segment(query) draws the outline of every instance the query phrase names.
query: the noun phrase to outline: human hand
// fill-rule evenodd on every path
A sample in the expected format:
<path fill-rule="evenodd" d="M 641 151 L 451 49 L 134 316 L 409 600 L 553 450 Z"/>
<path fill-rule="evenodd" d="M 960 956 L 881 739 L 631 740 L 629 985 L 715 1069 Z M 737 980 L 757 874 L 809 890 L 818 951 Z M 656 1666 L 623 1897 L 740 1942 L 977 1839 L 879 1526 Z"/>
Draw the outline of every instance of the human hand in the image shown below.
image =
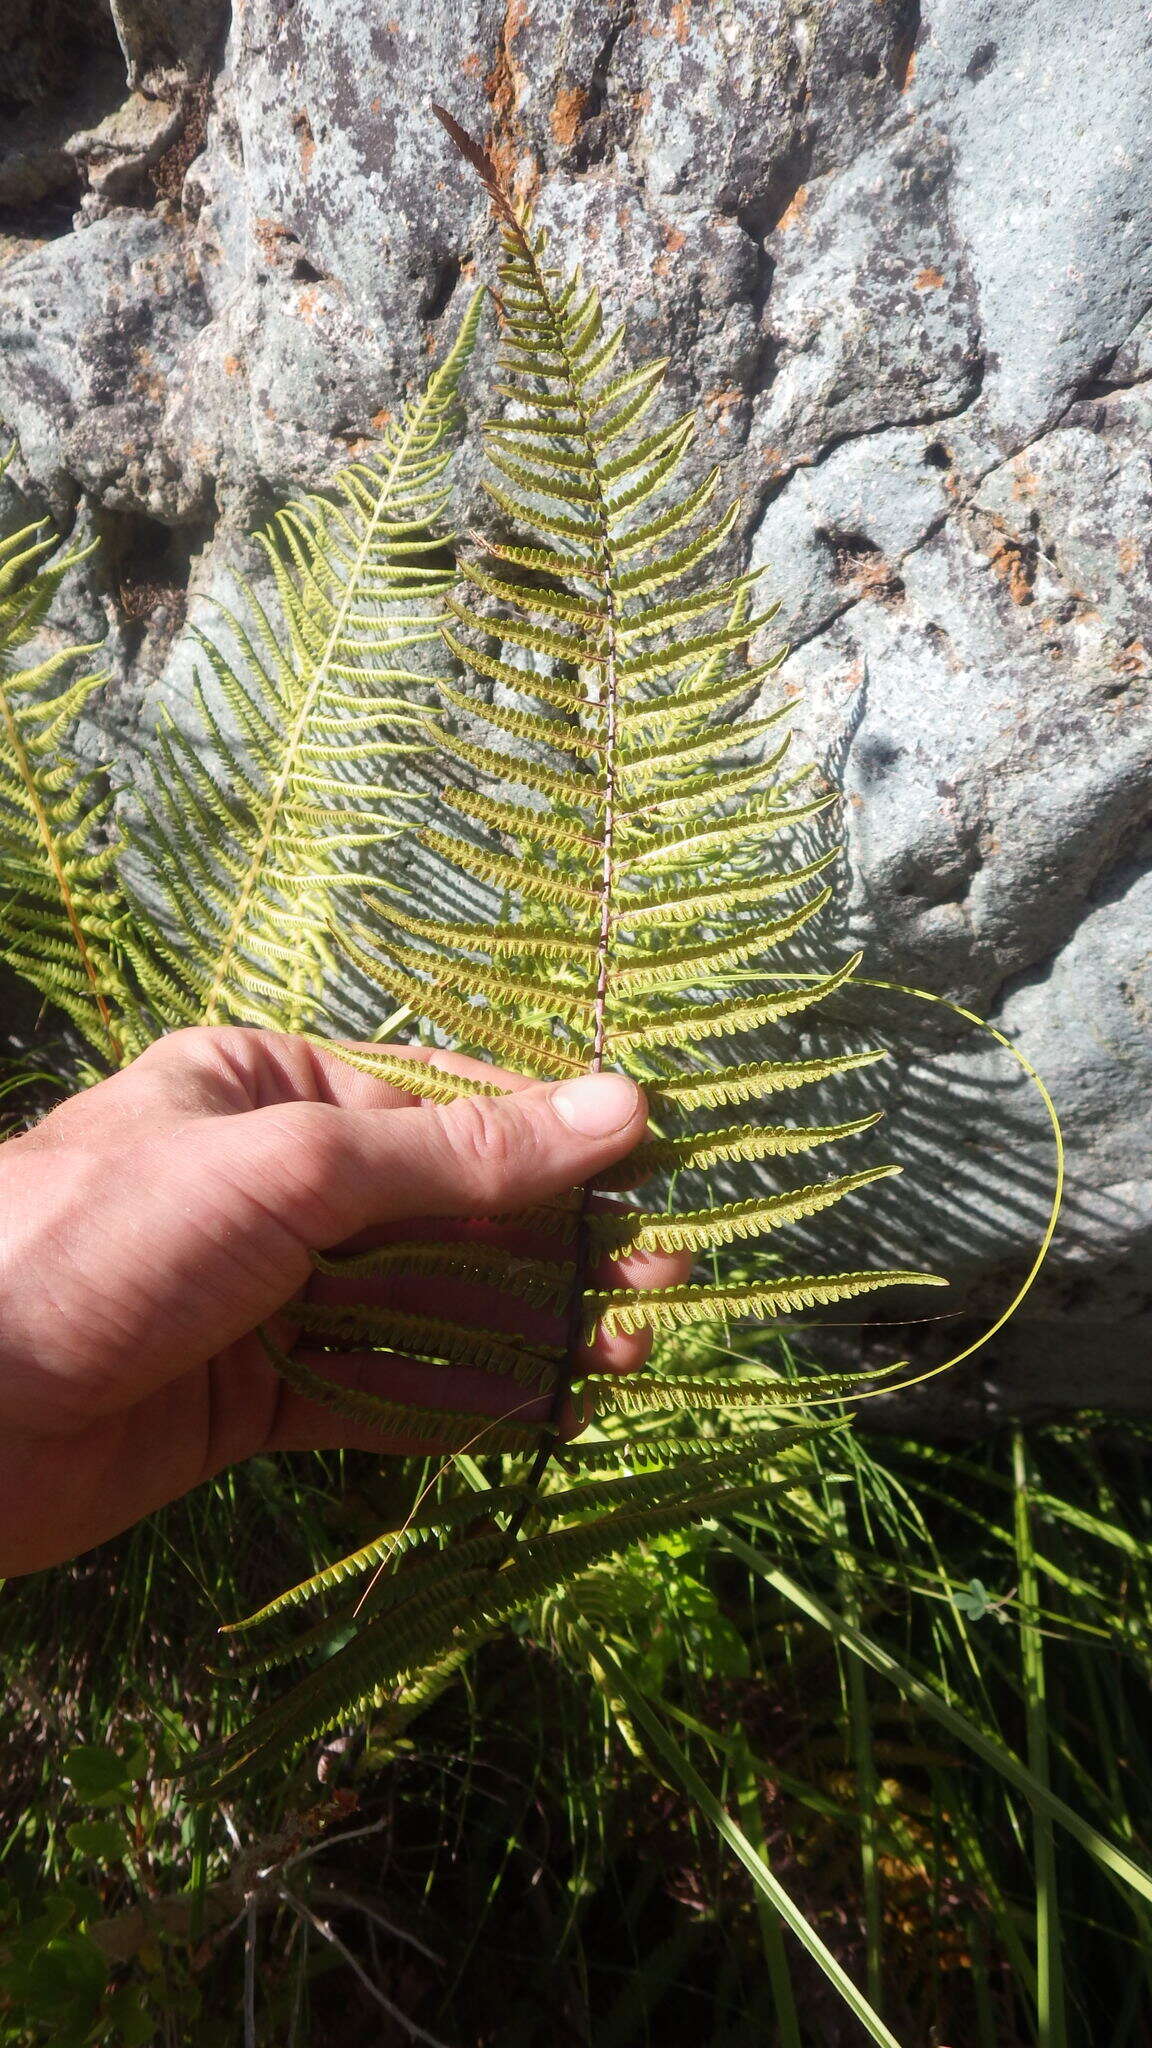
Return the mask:
<path fill-rule="evenodd" d="M 64 1560 L 110 1536 L 229 1465 L 261 1451 L 351 1446 L 395 1452 L 415 1448 L 303 1398 L 271 1365 L 257 1328 L 274 1317 L 279 1342 L 293 1346 L 292 1299 L 327 1284 L 314 1275 L 310 1253 L 387 1240 L 417 1218 L 494 1216 L 549 1199 L 626 1155 L 645 1131 L 646 1107 L 636 1086 L 617 1074 L 548 1085 L 442 1053 L 436 1063 L 492 1080 L 510 1092 L 435 1107 L 377 1081 L 302 1038 L 235 1027 L 171 1033 L 121 1073 L 62 1104 L 31 1131 L 0 1146 L 0 1575 L 14 1576 Z M 357 1353 L 298 1356 L 329 1378 L 405 1403 L 543 1422 L 548 1399 L 526 1402 L 524 1385 L 480 1370 Z M 440 1277 L 389 1281 L 386 1299 L 395 1306 L 505 1328 L 542 1336 L 539 1312 L 517 1311 L 494 1292 Z M 685 1278 L 685 1260 L 663 1255 L 614 1262 L 603 1270 L 609 1284 L 668 1285 Z M 644 1361 L 646 1338 L 598 1338 L 591 1362 L 601 1370 L 631 1370 Z M 422 1060 L 426 1048 L 376 1048 Z"/>

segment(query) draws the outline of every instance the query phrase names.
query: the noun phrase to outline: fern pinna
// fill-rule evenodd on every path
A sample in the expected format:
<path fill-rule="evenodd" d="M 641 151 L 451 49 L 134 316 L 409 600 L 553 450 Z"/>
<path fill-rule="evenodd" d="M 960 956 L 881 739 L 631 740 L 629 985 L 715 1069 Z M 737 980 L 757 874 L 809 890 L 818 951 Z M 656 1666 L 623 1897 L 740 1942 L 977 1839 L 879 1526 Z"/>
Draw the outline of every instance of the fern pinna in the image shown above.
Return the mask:
<path fill-rule="evenodd" d="M 597 293 L 548 264 L 544 238 L 512 203 L 488 158 L 442 113 L 448 131 L 482 177 L 500 223 L 501 416 L 485 430 L 501 533 L 463 557 L 442 635 L 459 677 L 442 685 L 437 744 L 449 779 L 420 835 L 434 907 L 416 910 L 395 886 L 371 891 L 372 916 L 344 922 L 340 937 L 361 976 L 461 1047 L 546 1078 L 616 1065 L 646 1086 L 653 1134 L 617 1172 L 518 1222 L 541 1233 L 545 1256 L 430 1238 L 323 1264 L 349 1281 L 403 1267 L 477 1280 L 556 1313 L 556 1342 L 487 1334 L 474 1325 L 353 1306 L 301 1311 L 315 1338 L 488 1364 L 551 1396 L 551 1423 L 529 1460 L 477 1495 L 479 1467 L 464 1459 L 464 1488 L 252 1617 L 265 1622 L 302 1600 L 335 1595 L 336 1610 L 286 1647 L 257 1656 L 250 1669 L 320 1650 L 325 1660 L 253 1723 L 227 1762 L 226 1778 L 369 1702 L 412 1712 L 492 1629 L 638 1541 L 790 1485 L 790 1458 L 814 1425 L 772 1419 L 773 1405 L 846 1391 L 845 1380 L 796 1387 L 769 1374 L 657 1369 L 625 1380 L 586 1373 L 586 1347 L 598 1329 L 671 1332 L 767 1317 L 933 1276 L 885 1269 L 793 1273 L 748 1261 L 747 1242 L 832 1205 L 894 1169 L 883 1164 L 769 1191 L 758 1181 L 761 1166 L 849 1138 L 875 1122 L 734 1121 L 733 1114 L 845 1073 L 878 1055 L 735 1062 L 725 1041 L 815 1005 L 852 976 L 853 960 L 810 982 L 767 989 L 758 965 L 820 912 L 827 855 L 799 866 L 770 866 L 763 849 L 830 799 L 793 799 L 780 781 L 779 711 L 731 728 L 732 715 L 781 658 L 748 665 L 747 642 L 772 615 L 749 610 L 750 577 L 692 580 L 731 530 L 737 511 L 709 512 L 718 476 L 676 491 L 692 420 L 646 427 L 665 366 L 617 367 L 623 329 L 606 329 Z M 685 1250 L 709 1257 L 710 1278 L 641 1292 L 599 1284 L 604 1260 L 640 1250 Z M 576 1376 L 595 1394 L 598 1434 L 555 1457 L 560 1417 Z M 459 1444 L 529 1453 L 534 1437 L 510 1416 L 502 1429 L 461 1414 Z M 709 1201 L 712 1169 L 756 1177 L 743 1199 Z M 445 1097 L 476 1085 L 422 1068 L 409 1085 Z M 370 1417 L 374 1398 L 328 1387 L 333 1403 Z M 612 1201 L 611 1194 L 645 1185 L 664 1189 L 662 1204 Z M 432 914 L 450 900 L 490 908 L 487 919 Z M 710 1415 L 712 1437 L 683 1431 L 692 1409 Z"/>

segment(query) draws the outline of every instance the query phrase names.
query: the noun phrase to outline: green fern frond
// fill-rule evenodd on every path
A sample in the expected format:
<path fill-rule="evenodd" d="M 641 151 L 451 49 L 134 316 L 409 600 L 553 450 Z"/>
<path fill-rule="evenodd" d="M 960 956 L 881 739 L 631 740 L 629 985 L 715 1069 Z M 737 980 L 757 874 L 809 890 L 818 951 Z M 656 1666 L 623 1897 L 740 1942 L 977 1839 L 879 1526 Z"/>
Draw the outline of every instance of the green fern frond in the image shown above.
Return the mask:
<path fill-rule="evenodd" d="M 84 667 L 98 647 L 90 644 L 52 653 L 24 666 L 23 653 L 40 632 L 63 579 L 91 550 L 62 551 L 42 521 L 0 540 L 0 956 L 66 1015 L 106 1064 L 118 1066 L 146 1043 L 133 990 L 123 967 L 124 905 L 117 885 L 113 798 L 103 773 L 78 767 L 70 751 L 78 722 L 106 678 Z"/>
<path fill-rule="evenodd" d="M 569 1447 L 551 1485 L 539 1493 L 534 1506 L 540 1521 L 554 1524 L 576 1516 L 599 1515 L 616 1507 L 656 1506 L 691 1489 L 748 1476 L 767 1467 L 777 1467 L 778 1484 L 795 1484 L 796 1472 L 787 1470 L 787 1455 L 840 1425 L 827 1424 L 783 1426 L 727 1443 L 709 1444 L 697 1437 L 632 1446 L 608 1443 Z M 357 1612 L 371 1614 L 374 1587 L 385 1570 L 393 1576 L 387 1593 L 391 1602 L 409 1567 L 409 1555 L 429 1543 L 483 1525 L 490 1534 L 494 1518 L 512 1510 L 523 1497 L 520 1484 L 510 1483 L 451 1497 L 410 1513 L 397 1526 L 290 1588 L 241 1621 L 224 1626 L 224 1634 L 248 1633 L 292 1610 L 321 1599 L 371 1575 L 375 1585 L 357 1604 Z M 311 1629 L 291 1646 L 290 1655 L 303 1654 L 326 1638 Z M 334 1619 L 341 1626 L 348 1610 L 340 1608 Z M 642 1473 L 632 1469 L 637 1463 L 651 1469 Z"/>
<path fill-rule="evenodd" d="M 769 1061 L 719 1068 L 706 1072 L 693 1071 L 664 1077 L 648 1091 L 650 1103 L 660 1114 L 671 1108 L 686 1112 L 706 1108 L 722 1108 L 824 1081 L 887 1058 L 887 1053 L 879 1049 L 832 1058 L 797 1061 Z"/>
<path fill-rule="evenodd" d="M 322 1014 L 336 893 L 359 877 L 363 853 L 396 831 L 403 817 L 395 784 L 380 776 L 398 756 L 427 749 L 413 693 L 425 685 L 405 651 L 437 642 L 441 606 L 455 573 L 442 562 L 445 486 L 461 376 L 475 343 L 484 297 L 473 295 L 453 346 L 418 398 L 405 404 L 374 453 L 341 469 L 327 492 L 291 502 L 260 537 L 276 598 L 271 610 L 244 584 L 245 616 L 222 610 L 239 654 L 236 666 L 211 638 L 198 636 L 217 694 L 200 685 L 197 704 L 220 764 L 208 770 L 194 741 L 172 732 L 164 738 L 159 786 L 133 839 L 148 873 L 140 897 L 162 905 L 163 942 L 134 947 L 134 967 L 163 1026 L 236 1021 L 305 1030 Z"/>
<path fill-rule="evenodd" d="M 404 1240 L 373 1251 L 335 1259 L 314 1255 L 316 1270 L 341 1279 L 398 1275 L 453 1275 L 466 1281 L 498 1287 L 531 1305 L 560 1310 L 571 1291 L 572 1261 L 514 1257 L 501 1248 L 478 1243 L 464 1244 L 459 1241 L 427 1242 Z"/>
<path fill-rule="evenodd" d="M 827 792 L 795 799 L 768 738 L 786 706 L 734 723 L 730 705 L 762 687 L 780 657 L 750 663 L 749 648 L 776 614 L 750 608 L 754 575 L 692 580 L 732 529 L 733 512 L 703 523 L 719 474 L 677 485 L 694 423 L 657 417 L 664 366 L 616 367 L 623 330 L 606 328 L 597 292 L 550 263 L 545 240 L 503 190 L 493 164 L 449 119 L 446 124 L 488 188 L 502 231 L 498 384 L 506 405 L 484 430 L 491 472 L 483 479 L 509 530 L 490 546 L 480 536 L 444 606 L 443 642 L 462 678 L 441 688 L 438 745 L 457 782 L 444 796 L 468 828 L 446 833 L 436 819 L 419 831 L 425 852 L 473 904 L 500 900 L 493 918 L 450 921 L 375 897 L 376 922 L 343 927 L 343 943 L 359 975 L 431 1026 L 490 1058 L 545 1076 L 618 1065 L 649 1087 L 654 1116 L 674 1120 L 846 1073 L 874 1056 L 726 1064 L 724 1042 L 816 1007 L 853 977 L 854 958 L 809 981 L 765 990 L 759 969 L 816 919 L 830 892 L 803 893 L 834 855 L 792 863 L 767 860 L 771 840 L 808 822 L 833 799 Z M 826 1124 L 663 1130 L 596 1185 L 628 1188 L 646 1176 L 743 1169 L 863 1132 L 872 1116 Z M 711 1251 L 825 1207 L 882 1176 L 882 1167 L 791 1192 L 756 1187 L 715 1213 L 690 1207 L 678 1245 Z M 842 1296 L 847 1278 L 817 1275 L 720 1289 L 708 1309 L 694 1291 L 646 1296 L 654 1326 L 689 1313 L 762 1314 Z M 587 1295 L 588 1260 L 602 1226 L 586 1189 L 572 1232 L 574 1295 Z M 593 1296 L 585 1314 L 569 1301 L 569 1328 L 578 1329 L 600 1308 L 614 1328 L 620 1304 Z M 424 1252 L 447 1272 L 468 1270 L 468 1249 Z M 572 1349 L 556 1381 L 555 1416 L 578 1363 Z M 773 898 L 795 889 L 796 905 L 772 916 Z M 857 1289 L 888 1282 L 856 1273 Z M 746 974 L 760 987 L 730 986 Z"/>
<path fill-rule="evenodd" d="M 766 1483 L 760 1470 L 739 1484 L 725 1478 L 687 1490 L 672 1473 L 671 1498 L 646 1497 L 535 1537 L 506 1556 L 501 1535 L 473 1538 L 419 1557 L 380 1584 L 386 1606 L 365 1622 L 353 1639 L 299 1683 L 288 1697 L 265 1710 L 225 1750 L 214 1788 L 219 1791 L 251 1769 L 300 1744 L 367 1700 L 382 1705 L 389 1691 L 450 1653 L 459 1656 L 482 1641 L 507 1619 L 599 1563 L 693 1518 L 741 1505 L 764 1495 Z"/>
<path fill-rule="evenodd" d="M 323 1341 L 339 1339 L 344 1346 L 371 1346 L 437 1363 L 452 1362 L 515 1378 L 525 1384 L 540 1379 L 551 1360 L 546 1352 L 473 1326 L 458 1325 L 450 1320 L 389 1308 L 377 1308 L 361 1303 L 345 1306 L 308 1302 L 298 1305 L 294 1312 L 303 1330 Z M 468 1260 L 461 1254 L 457 1270 L 468 1276 Z"/>
<path fill-rule="evenodd" d="M 457 1075 L 418 1060 L 375 1050 L 369 1046 L 328 1040 L 304 1034 L 344 1063 L 421 1100 L 444 1104 L 473 1095 L 494 1095 L 503 1092 L 494 1085 L 477 1079 Z"/>
<path fill-rule="evenodd" d="M 552 1468 L 564 1474 L 611 1472 L 625 1466 L 640 1478 L 649 1467 L 677 1466 L 700 1458 L 701 1438 L 696 1432 L 671 1436 L 621 1434 L 589 1437 L 562 1447 Z M 749 1424 L 742 1425 L 739 1443 L 751 1463 L 772 1465 L 785 1453 L 844 1429 L 847 1425 L 842 1417 L 824 1421 L 787 1424 L 772 1420 L 758 1432 Z"/>
<path fill-rule="evenodd" d="M 594 1398 L 596 1418 L 670 1416 L 681 1414 L 721 1415 L 726 1411 L 755 1411 L 781 1407 L 802 1407 L 813 1399 L 846 1398 L 859 1389 L 859 1376 L 825 1376 L 806 1378 L 802 1384 L 764 1377 L 729 1379 L 711 1376 L 700 1378 L 681 1376 L 666 1379 L 644 1376 L 601 1378 L 589 1375 L 584 1388 Z"/>
<path fill-rule="evenodd" d="M 790 1156 L 855 1135 L 879 1121 L 879 1112 L 869 1116 L 827 1126 L 774 1126 L 740 1125 L 682 1137 L 644 1141 L 617 1167 L 608 1169 L 597 1177 L 597 1186 L 605 1190 L 636 1185 L 658 1173 L 700 1172 L 720 1164 Z"/>

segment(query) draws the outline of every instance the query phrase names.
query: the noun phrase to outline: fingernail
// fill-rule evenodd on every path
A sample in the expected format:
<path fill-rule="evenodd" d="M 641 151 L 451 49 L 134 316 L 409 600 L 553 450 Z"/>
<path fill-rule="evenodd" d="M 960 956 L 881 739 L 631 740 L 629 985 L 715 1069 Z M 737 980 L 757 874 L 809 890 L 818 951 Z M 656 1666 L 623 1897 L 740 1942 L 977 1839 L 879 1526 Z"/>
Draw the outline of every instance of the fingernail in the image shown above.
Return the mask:
<path fill-rule="evenodd" d="M 625 1128 L 635 1118 L 639 1092 L 634 1082 L 617 1072 L 581 1077 L 561 1084 L 552 1091 L 551 1102 L 556 1112 L 572 1130 L 589 1137 L 607 1137 Z"/>

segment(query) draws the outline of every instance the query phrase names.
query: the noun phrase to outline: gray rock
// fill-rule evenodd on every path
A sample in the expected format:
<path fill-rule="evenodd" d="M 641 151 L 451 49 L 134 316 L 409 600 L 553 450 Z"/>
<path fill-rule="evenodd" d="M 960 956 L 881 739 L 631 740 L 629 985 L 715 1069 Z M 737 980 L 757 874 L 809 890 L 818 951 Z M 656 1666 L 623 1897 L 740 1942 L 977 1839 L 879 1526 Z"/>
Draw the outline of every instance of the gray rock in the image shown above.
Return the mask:
<path fill-rule="evenodd" d="M 1049 1404 L 1150 1402 L 1142 1368 L 1152 1330 L 1152 1189 L 1149 1185 L 1149 756 L 1152 254 L 1148 124 L 1152 23 L 1134 0 L 1104 10 L 1087 0 L 734 0 L 724 8 L 479 0 L 373 10 L 322 0 L 246 0 L 229 24 L 223 0 L 116 0 L 84 17 L 83 65 L 60 60 L 66 0 L 11 0 L 0 35 L 0 91 L 19 111 L 0 153 L 0 396 L 0 422 L 19 434 L 25 498 L 105 534 L 112 575 L 71 595 L 77 630 L 104 613 L 117 680 L 107 717 L 123 749 L 159 706 L 187 704 L 194 656 L 180 616 L 205 622 L 236 565 L 252 565 L 244 530 L 293 486 L 316 483 L 370 435 L 451 325 L 492 236 L 476 186 L 425 112 L 432 95 L 493 137 L 546 224 L 630 318 L 634 349 L 671 354 L 674 397 L 702 408 L 698 466 L 720 458 L 745 500 L 744 545 L 781 601 L 801 746 L 844 786 L 845 877 L 836 909 L 842 939 L 867 945 L 870 971 L 989 1011 L 1047 1075 L 1067 1122 L 1074 1196 L 1042 1292 L 984 1357 L 928 1388 L 907 1414 L 928 1428 Z M 1051 1158 L 1042 1108 L 1005 1054 L 907 997 L 874 995 L 845 1025 L 886 1034 L 900 1057 L 868 1080 L 908 1175 L 854 1211 L 853 1255 L 921 1259 L 955 1275 L 965 1331 L 1006 1300 L 1042 1229 Z M 949 1321 L 907 1333 L 928 1364 L 955 1335 Z M 892 1349 L 878 1323 L 866 1355 Z"/>
<path fill-rule="evenodd" d="M 125 209 L 9 265 L 4 274 L 4 348 L 0 368 L 0 413 L 18 437 L 23 463 L 54 509 L 64 509 L 83 490 L 96 505 L 115 511 L 139 511 L 166 525 L 185 523 L 199 510 L 208 487 L 197 449 L 178 446 L 165 427 L 173 381 L 183 377 L 196 331 L 208 317 L 194 250 L 177 230 L 151 214 Z"/>

